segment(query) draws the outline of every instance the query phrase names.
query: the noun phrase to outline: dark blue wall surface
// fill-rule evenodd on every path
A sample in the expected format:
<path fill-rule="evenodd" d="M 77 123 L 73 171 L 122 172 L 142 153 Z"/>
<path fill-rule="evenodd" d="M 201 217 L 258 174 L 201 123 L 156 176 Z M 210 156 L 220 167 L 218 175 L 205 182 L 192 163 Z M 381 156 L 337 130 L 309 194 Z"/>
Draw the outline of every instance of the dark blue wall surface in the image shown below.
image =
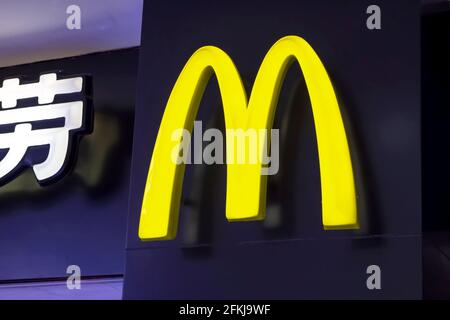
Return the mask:
<path fill-rule="evenodd" d="M 306 0 L 302 1 L 181 1 L 145 1 L 135 123 L 124 297 L 129 299 L 144 298 L 418 298 L 422 296 L 421 267 L 420 88 L 420 1 L 376 1 L 382 9 L 383 30 L 371 31 L 366 28 L 366 8 L 373 2 L 365 1 Z M 306 39 L 321 57 L 331 77 L 343 110 L 355 164 L 361 231 L 324 231 L 321 222 L 321 203 L 319 171 L 314 126 L 307 93 L 301 73 L 296 65 L 291 67 L 281 94 L 275 126 L 288 135 L 281 142 L 281 165 L 279 174 L 269 178 L 267 219 L 263 222 L 228 223 L 225 218 L 225 183 L 226 171 L 224 167 L 187 166 L 178 234 L 175 241 L 141 242 L 137 235 L 140 207 L 153 145 L 169 94 L 182 68 L 192 53 L 205 44 L 218 46 L 230 55 L 238 68 L 249 92 L 263 57 L 271 46 L 284 35 L 297 35 Z M 213 126 L 223 126 L 220 96 L 214 79 L 207 88 L 198 117 Z M 382 291 L 369 291 L 366 287 L 366 267 L 374 263 L 382 268 Z"/>
<path fill-rule="evenodd" d="M 14 180 L 0 188 L 0 280 L 9 280 L 66 277 L 66 267 L 73 264 L 81 266 L 82 276 L 93 276 L 123 274 L 127 208 L 134 111 L 134 104 L 138 49 L 128 49 L 0 69 L 0 81 L 6 78 L 24 76 L 31 81 L 38 81 L 40 73 L 59 71 L 67 75 L 80 74 L 90 75 L 92 79 L 94 118 L 93 132 L 81 139 L 75 164 L 64 178 L 52 186 L 42 187 L 37 183 L 31 168 L 27 170 Z"/>
<path fill-rule="evenodd" d="M 424 274 L 424 298 L 450 298 L 450 203 L 447 198 L 450 193 L 450 170 L 448 164 L 450 160 L 450 150 L 448 146 L 448 137 L 450 117 L 450 65 L 449 61 L 450 53 L 450 3 L 446 2 L 436 6 L 432 6 L 423 17 L 422 22 L 422 105 L 423 181 L 423 220 L 424 242 L 423 246 Z"/>

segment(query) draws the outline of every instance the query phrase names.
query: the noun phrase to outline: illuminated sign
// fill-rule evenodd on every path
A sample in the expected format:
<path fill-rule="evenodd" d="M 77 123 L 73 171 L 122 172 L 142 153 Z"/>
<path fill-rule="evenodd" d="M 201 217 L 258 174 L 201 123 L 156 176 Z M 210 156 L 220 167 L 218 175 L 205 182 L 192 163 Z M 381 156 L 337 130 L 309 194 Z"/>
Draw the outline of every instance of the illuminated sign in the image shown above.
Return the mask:
<path fill-rule="evenodd" d="M 171 137 L 172 133 L 180 129 L 192 130 L 193 125 L 204 90 L 212 75 L 216 74 L 222 98 L 228 142 L 228 130 L 267 129 L 272 128 L 279 95 L 286 72 L 292 62 L 297 61 L 302 69 L 311 101 L 317 138 L 321 181 L 322 209 L 322 221 L 325 229 L 358 229 L 357 209 L 354 178 L 351 158 L 346 133 L 333 87 L 325 68 L 313 48 L 302 38 L 295 36 L 287 36 L 276 42 L 267 53 L 258 72 L 249 101 L 239 73 L 230 57 L 219 48 L 210 46 L 202 47 L 193 54 L 181 72 L 170 95 L 157 136 L 149 169 L 142 205 L 139 229 L 139 237 L 144 240 L 173 239 L 176 235 L 181 194 L 185 165 L 174 163 L 171 159 L 173 144 Z M 260 173 L 264 165 L 260 162 L 255 163 L 227 163 L 226 216 L 229 221 L 264 220 L 265 210 L 267 176 Z M 227 142 L 227 155 L 233 151 Z"/>
<path fill-rule="evenodd" d="M 47 184 L 61 177 L 71 159 L 71 151 L 79 133 L 87 133 L 90 129 L 90 117 L 86 100 L 81 96 L 85 90 L 86 77 L 77 77 L 58 79 L 56 73 L 48 73 L 40 76 L 39 82 L 21 83 L 19 78 L 7 79 L 0 88 L 0 151 L 6 151 L 0 162 L 0 185 L 13 179 L 26 167 L 32 167 L 35 175 L 40 184 Z M 45 159 L 35 162 L 26 157 L 32 147 L 41 147 L 45 145 L 48 149 Z M 24 99 L 34 99 L 37 98 L 38 105 L 26 106 L 18 106 L 18 101 Z M 61 102 L 53 103 L 57 95 Z"/>

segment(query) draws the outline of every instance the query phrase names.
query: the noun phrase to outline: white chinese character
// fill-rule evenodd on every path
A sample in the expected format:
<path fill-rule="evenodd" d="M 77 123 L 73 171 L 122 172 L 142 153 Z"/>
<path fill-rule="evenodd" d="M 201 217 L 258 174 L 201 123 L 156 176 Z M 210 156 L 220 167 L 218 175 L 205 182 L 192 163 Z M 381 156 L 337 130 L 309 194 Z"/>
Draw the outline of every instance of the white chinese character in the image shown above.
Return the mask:
<path fill-rule="evenodd" d="M 0 88 L 0 100 L 1 104 L 0 115 L 0 128 L 5 125 L 11 125 L 15 128 L 13 132 L 0 133 L 0 149 L 8 149 L 7 153 L 0 162 L 0 181 L 4 178 L 11 178 L 10 175 L 21 165 L 29 147 L 38 146 L 49 146 L 48 156 L 43 162 L 30 164 L 38 180 L 42 182 L 55 177 L 63 168 L 66 162 L 71 138 L 71 133 L 81 129 L 85 126 L 85 101 L 76 101 L 52 104 L 56 95 L 63 94 L 80 93 L 83 89 L 83 77 L 78 77 L 63 79 L 58 79 L 55 73 L 41 75 L 39 82 L 22 84 L 18 78 L 5 80 Z M 43 123 L 57 119 L 64 119 L 63 126 L 33 129 L 33 123 L 39 122 Z M 17 107 L 17 100 L 37 97 L 39 105 L 26 107 Z"/>

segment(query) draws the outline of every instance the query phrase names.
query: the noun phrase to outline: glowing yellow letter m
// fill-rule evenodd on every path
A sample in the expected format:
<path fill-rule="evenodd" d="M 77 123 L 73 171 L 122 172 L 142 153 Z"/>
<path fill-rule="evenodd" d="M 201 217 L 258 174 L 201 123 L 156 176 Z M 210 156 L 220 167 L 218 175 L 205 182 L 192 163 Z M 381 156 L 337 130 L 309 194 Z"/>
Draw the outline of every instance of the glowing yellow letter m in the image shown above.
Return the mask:
<path fill-rule="evenodd" d="M 152 155 L 142 206 L 139 230 L 139 237 L 144 240 L 172 239 L 176 236 L 180 201 L 185 165 L 172 162 L 173 143 L 172 133 L 182 128 L 191 131 L 205 87 L 213 74 L 217 77 L 222 98 L 226 130 L 271 129 L 281 87 L 287 70 L 292 62 L 297 61 L 303 71 L 312 106 L 316 131 L 320 166 L 322 205 L 322 221 L 325 229 L 346 229 L 358 227 L 354 179 L 351 159 L 345 130 L 334 90 L 327 73 L 320 59 L 310 45 L 299 36 L 287 36 L 276 42 L 266 55 L 261 65 L 248 101 L 239 73 L 233 62 L 227 54 L 218 48 L 209 46 L 202 47 L 192 55 L 179 76 L 168 100 Z M 261 174 L 262 162 L 251 164 L 227 163 L 226 217 L 229 221 L 264 220 L 267 176 Z M 227 133 L 227 157 L 230 152 Z"/>

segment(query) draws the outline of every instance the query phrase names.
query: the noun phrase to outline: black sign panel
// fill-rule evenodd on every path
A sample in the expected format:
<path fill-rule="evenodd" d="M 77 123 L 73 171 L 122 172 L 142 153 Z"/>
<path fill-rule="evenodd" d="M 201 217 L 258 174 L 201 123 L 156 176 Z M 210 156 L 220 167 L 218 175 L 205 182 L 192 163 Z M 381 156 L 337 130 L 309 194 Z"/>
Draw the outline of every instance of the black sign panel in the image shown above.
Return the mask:
<path fill-rule="evenodd" d="M 420 86 L 420 1 L 378 1 L 382 19 L 381 29 L 370 29 L 367 24 L 369 1 L 306 0 L 302 1 L 168 1 L 145 2 L 135 124 L 124 298 L 152 298 L 418 298 L 422 297 L 421 268 Z M 138 237 L 140 210 L 152 151 L 167 101 L 178 76 L 191 55 L 205 45 L 216 46 L 232 57 L 249 95 L 263 58 L 275 41 L 287 35 L 301 36 L 314 48 L 328 71 L 341 106 L 354 161 L 360 223 L 360 230 L 324 230 L 322 223 L 320 180 L 316 138 L 311 106 L 302 73 L 296 65 L 290 68 L 281 92 L 274 127 L 280 129 L 280 172 L 268 179 L 267 218 L 258 222 L 226 222 L 225 210 L 226 169 L 224 165 L 187 165 L 177 238 L 169 241 L 143 242 Z M 221 98 L 216 81 L 211 80 L 207 87 L 197 118 L 211 127 L 224 128 Z M 367 281 L 374 267 L 379 267 L 382 281 L 380 289 L 369 289 Z"/>
<path fill-rule="evenodd" d="M 20 164 L 20 171 L 0 185 L 0 280 L 12 280 L 67 277 L 66 270 L 69 265 L 80 266 L 82 276 L 121 275 L 124 271 L 124 253 L 133 125 L 135 88 L 138 54 L 138 49 L 122 50 L 49 61 L 0 69 L 0 83 L 4 84 L 3 80 L 20 78 L 20 85 L 46 82 L 40 75 L 49 75 L 48 81 L 82 77 L 83 83 L 80 92 L 56 95 L 53 99 L 46 99 L 44 95 L 49 86 L 48 82 L 37 91 L 37 96 L 17 100 L 17 107 L 7 109 L 9 101 L 2 103 L 0 115 L 11 110 L 20 110 L 24 119 L 17 120 L 25 124 L 32 113 L 38 118 L 53 120 L 33 121 L 29 126 L 33 130 L 17 141 L 12 141 L 12 148 L 0 150 L 0 161 L 4 160 L 8 153 L 19 145 L 30 145 Z M 77 118 L 72 108 L 68 113 L 60 113 L 66 102 L 80 101 L 83 108 L 82 127 L 69 134 L 77 133 L 70 141 L 73 145 L 63 171 L 57 174 L 58 178 L 43 184 L 36 175 L 35 165 L 44 162 L 49 156 L 51 145 L 47 143 L 35 146 L 32 142 L 36 136 L 49 129 L 67 127 Z M 17 130 L 17 124 L 13 123 L 9 126 L 3 125 L 0 136 Z M 20 95 L 27 95 L 22 86 Z M 60 115 L 71 116 L 61 119 Z M 64 90 L 73 91 L 70 86 Z"/>

